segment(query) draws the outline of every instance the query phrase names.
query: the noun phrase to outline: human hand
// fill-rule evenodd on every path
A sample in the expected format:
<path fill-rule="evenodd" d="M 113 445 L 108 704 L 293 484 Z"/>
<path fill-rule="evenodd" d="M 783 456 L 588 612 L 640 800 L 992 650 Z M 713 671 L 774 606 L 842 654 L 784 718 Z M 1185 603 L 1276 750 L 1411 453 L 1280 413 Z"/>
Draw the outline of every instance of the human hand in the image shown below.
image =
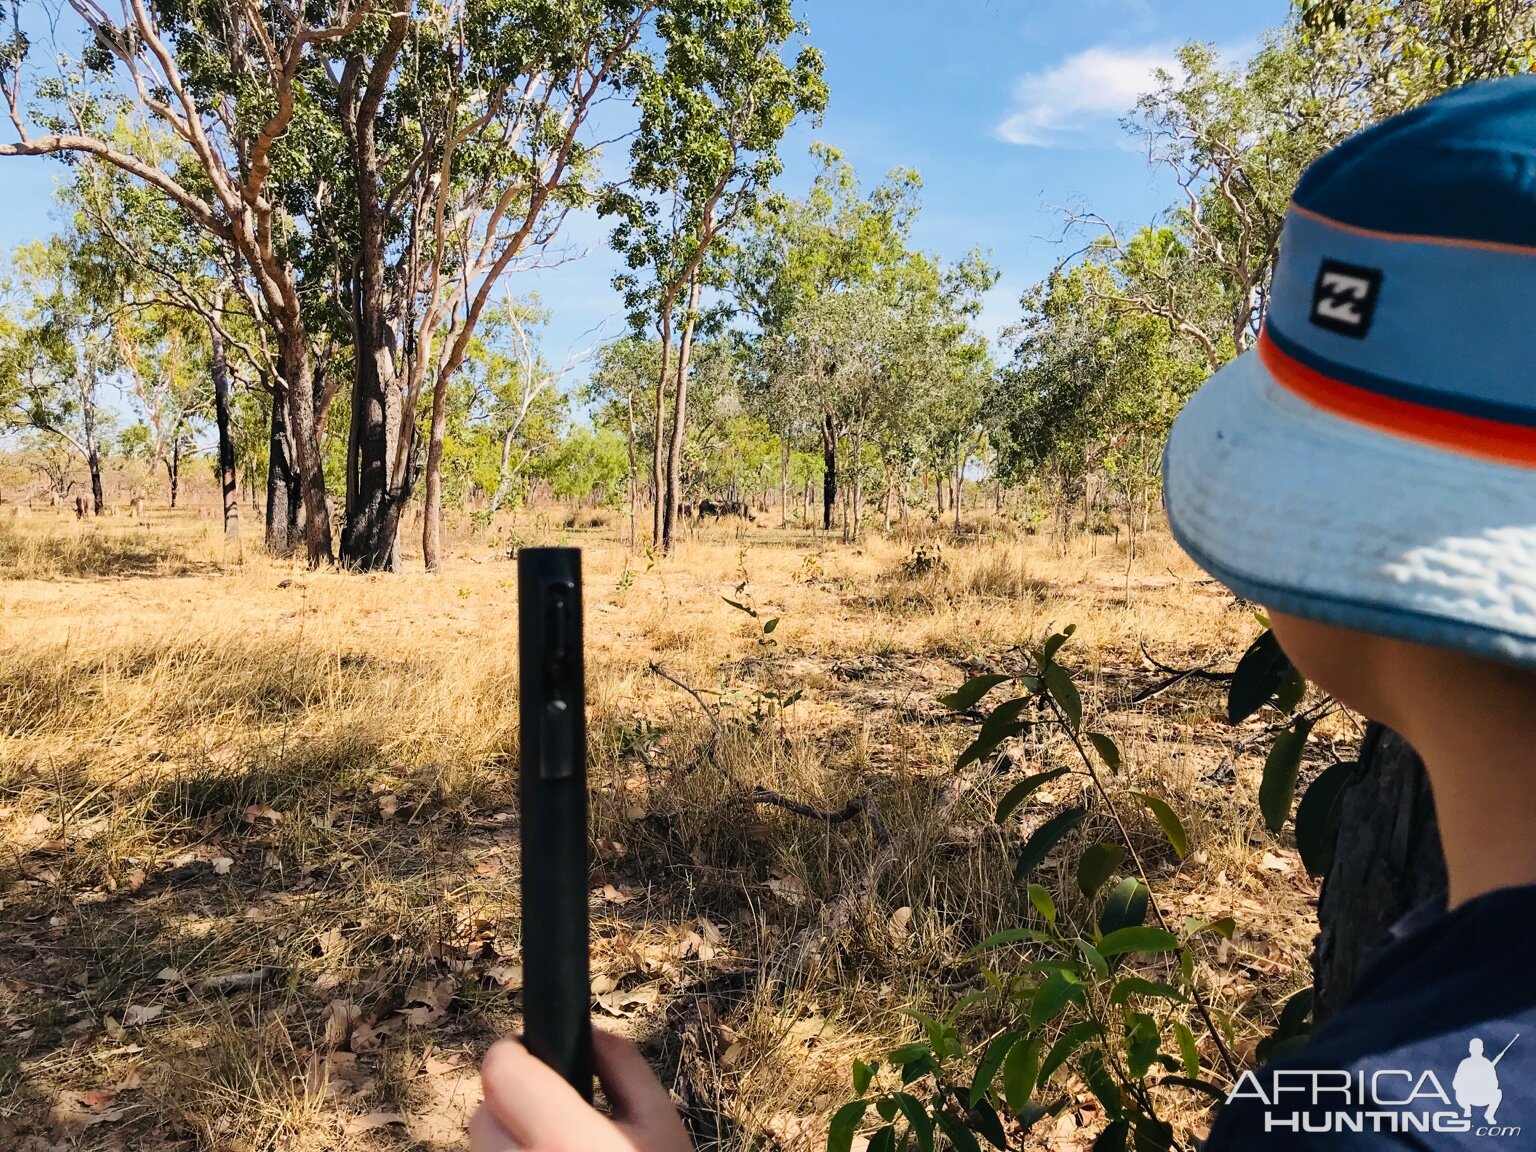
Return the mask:
<path fill-rule="evenodd" d="M 611 1120 L 591 1107 L 559 1075 L 514 1040 L 500 1041 L 488 1053 L 482 1065 L 483 1104 L 476 1110 L 469 1127 L 472 1152 L 692 1152 L 690 1140 L 668 1094 L 637 1049 L 621 1037 L 593 1029 L 594 1057 L 598 1078 L 614 1110 Z"/>

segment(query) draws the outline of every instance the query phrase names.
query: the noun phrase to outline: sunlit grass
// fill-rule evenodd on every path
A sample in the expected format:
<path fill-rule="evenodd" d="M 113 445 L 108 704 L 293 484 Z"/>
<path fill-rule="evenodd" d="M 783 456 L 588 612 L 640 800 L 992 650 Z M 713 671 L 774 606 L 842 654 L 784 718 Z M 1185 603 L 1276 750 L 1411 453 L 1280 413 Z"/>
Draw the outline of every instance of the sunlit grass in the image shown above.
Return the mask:
<path fill-rule="evenodd" d="M 989 817 L 1006 778 L 951 768 L 970 731 L 934 698 L 1055 626 L 1080 625 L 1065 658 L 1128 759 L 1124 787 L 1156 787 L 1182 805 L 1193 849 L 1181 866 L 1139 811 L 1129 825 L 1179 911 L 1245 914 L 1265 967 L 1213 969 L 1212 1000 L 1240 1046 L 1260 1034 L 1275 1003 L 1304 979 L 1306 884 L 1267 870 L 1250 791 L 1257 764 L 1239 763 L 1238 784 L 1203 782 L 1231 748 L 1214 690 L 1196 687 L 1126 710 L 1129 693 L 1157 677 L 1140 652 L 1177 666 L 1231 661 L 1255 631 L 1250 614 L 1201 578 L 1160 533 L 1142 539 L 1135 562 L 1113 538 L 931 534 L 854 546 L 765 526 L 708 525 L 654 565 L 622 548 L 623 516 L 596 528 L 547 513 L 455 535 L 443 574 L 356 577 L 232 550 L 196 512 L 140 526 L 39 517 L 0 526 L 0 958 L 0 1032 L 19 1062 L 13 1078 L 0 1066 L 0 1140 L 124 1138 L 135 1149 L 457 1148 L 478 1052 L 517 1022 L 515 569 L 506 540 L 585 547 L 593 787 L 595 970 L 620 992 L 656 990 L 619 1024 L 662 1043 L 687 990 L 729 977 L 741 982 L 718 1036 L 720 1101 L 742 1146 L 814 1147 L 846 1089 L 848 1062 L 908 1036 L 904 1006 L 941 1002 L 975 976 L 964 950 L 1027 914 L 1008 864 L 1025 824 L 998 830 Z M 749 800 L 757 787 L 830 811 L 864 796 L 898 850 L 893 858 L 867 818 L 829 825 Z M 1048 734 L 1015 750 L 1013 773 L 1056 762 L 1064 750 Z M 678 943 L 710 926 L 710 958 Z M 649 671 L 653 661 L 705 701 Z"/>

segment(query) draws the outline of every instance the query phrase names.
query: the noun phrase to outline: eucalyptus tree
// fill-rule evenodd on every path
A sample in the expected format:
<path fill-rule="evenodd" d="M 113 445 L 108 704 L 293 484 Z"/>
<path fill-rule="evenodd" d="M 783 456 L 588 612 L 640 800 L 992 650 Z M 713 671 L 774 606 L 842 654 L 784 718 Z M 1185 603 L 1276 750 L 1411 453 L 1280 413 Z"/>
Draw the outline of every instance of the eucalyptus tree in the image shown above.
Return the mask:
<path fill-rule="evenodd" d="M 931 266 L 908 248 L 911 228 L 919 208 L 920 179 L 914 170 L 896 169 L 865 198 L 854 170 L 836 149 L 817 143 L 811 150 L 821 166 L 805 198 L 777 197 L 766 198 L 754 212 L 750 226 L 732 247 L 729 260 L 730 292 L 736 307 L 753 328 L 744 336 L 761 368 L 746 378 L 750 399 L 791 446 L 797 426 L 810 429 L 822 455 L 822 527 L 830 531 L 839 497 L 838 456 L 848 429 L 830 393 L 823 396 L 806 372 L 828 370 L 827 346 L 819 353 L 807 335 L 831 336 L 840 322 L 862 308 L 883 321 L 891 314 L 873 303 L 878 296 L 892 301 L 912 281 L 931 280 Z M 844 303 L 820 320 L 817 309 L 850 290 L 864 293 L 859 300 Z M 781 488 L 787 491 L 790 450 L 781 457 Z"/>
<path fill-rule="evenodd" d="M 624 438 L 627 466 L 626 483 L 629 525 L 629 548 L 638 547 L 638 508 L 640 489 L 637 447 L 644 442 L 656 443 L 655 410 L 651 405 L 651 389 L 661 373 L 661 348 L 659 342 L 632 335 L 604 345 L 598 352 L 594 368 L 584 389 L 584 398 L 595 407 L 593 418 L 598 427 L 621 431 Z"/>
<path fill-rule="evenodd" d="M 64 446 L 89 471 L 92 513 L 101 514 L 106 506 L 100 466 L 112 415 L 103 405 L 103 391 L 118 367 L 112 324 L 112 307 L 118 285 L 113 282 L 111 267 L 92 260 L 90 251 L 55 237 L 16 250 L 5 295 L 19 307 L 19 316 L 6 323 L 0 343 L 0 428 L 33 430 Z"/>
<path fill-rule="evenodd" d="M 681 496 L 682 459 L 687 427 L 689 366 L 704 289 L 723 285 L 723 269 L 708 260 L 712 246 L 744 221 L 781 168 L 777 147 L 789 125 L 800 115 L 820 115 L 827 98 L 820 53 L 804 44 L 787 60 L 790 42 L 805 33 L 788 0 L 675 0 L 657 22 L 664 48 L 658 59 L 639 62 L 639 124 L 631 144 L 628 178 L 606 188 L 599 211 L 618 218 L 612 243 L 631 269 L 617 278 L 636 336 L 656 328 L 662 350 L 653 406 L 658 415 L 652 445 L 653 482 L 657 493 L 653 516 L 653 538 L 663 551 L 671 549 Z M 665 434 L 669 376 L 672 389 L 670 435 Z M 678 341 L 673 364 L 674 330 Z"/>
<path fill-rule="evenodd" d="M 1536 8 L 1525 0 L 1302 0 L 1296 7 L 1293 23 L 1309 63 L 1337 91 L 1352 123 L 1369 123 L 1396 114 L 1454 86 L 1500 76 L 1536 71 Z"/>
<path fill-rule="evenodd" d="M 276 368 L 261 320 L 233 285 L 236 275 L 229 262 L 234 254 L 197 227 L 166 196 L 107 165 L 77 164 L 73 181 L 62 193 L 63 204 L 74 212 L 74 228 L 107 259 L 119 264 L 125 289 L 118 343 L 131 384 L 160 440 L 181 446 L 181 434 L 166 441 L 165 401 L 187 416 L 212 413 L 216 435 L 215 461 L 226 539 L 239 539 L 239 461 L 235 443 L 236 381 L 243 375 L 253 382 L 275 378 Z M 268 504 L 267 547 L 284 555 L 291 547 L 290 523 L 296 497 L 286 464 L 292 455 L 285 438 L 272 451 L 282 482 L 272 486 Z M 174 385 L 140 369 L 159 341 L 178 364 L 195 360 L 201 380 L 179 373 Z M 138 139 L 133 147 L 148 155 L 158 143 L 162 164 L 175 165 L 181 148 L 174 139 Z M 166 459 L 172 473 L 177 472 L 178 458 L 174 452 Z M 150 443 L 151 458 L 159 460 L 165 455 Z M 119 128 L 119 136 L 131 137 L 129 129 Z"/>
<path fill-rule="evenodd" d="M 0 86 L 18 139 L 0 145 L 0 156 L 63 155 L 109 164 L 171 200 L 197 227 L 231 250 L 245 273 L 245 287 L 271 327 L 276 351 L 276 378 L 303 505 L 305 547 L 311 565 L 332 560 L 332 537 L 317 430 L 315 370 L 301 264 L 306 237 L 287 208 L 287 198 L 324 183 L 328 173 L 311 168 L 306 144 L 316 134 L 318 115 L 306 81 L 320 51 L 359 30 L 373 8 L 369 0 L 260 6 L 250 0 L 124 0 L 116 20 L 92 0 L 69 0 L 86 31 L 86 44 L 77 62 L 65 60 L 60 75 L 40 79 L 29 71 L 18 5 L 12 4 L 13 35 L 0 59 Z M 170 134 L 186 149 L 175 165 L 111 133 L 113 119 L 131 110 L 159 135 Z"/>

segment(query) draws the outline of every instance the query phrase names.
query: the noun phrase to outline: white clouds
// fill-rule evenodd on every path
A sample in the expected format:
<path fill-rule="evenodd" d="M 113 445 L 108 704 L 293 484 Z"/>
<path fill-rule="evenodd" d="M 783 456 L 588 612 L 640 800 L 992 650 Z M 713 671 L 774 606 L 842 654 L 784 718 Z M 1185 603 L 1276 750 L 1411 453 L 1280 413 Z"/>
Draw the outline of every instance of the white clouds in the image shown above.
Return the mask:
<path fill-rule="evenodd" d="M 1024 146 L 1057 147 L 1075 144 L 1074 135 L 1124 115 L 1133 107 L 1138 96 L 1152 88 L 1157 68 L 1174 68 L 1176 61 L 1171 50 L 1162 47 L 1125 50 L 1096 46 L 1072 56 L 1051 68 L 1024 76 L 1016 85 L 1013 109 L 997 128 L 997 135 L 1009 142 Z"/>

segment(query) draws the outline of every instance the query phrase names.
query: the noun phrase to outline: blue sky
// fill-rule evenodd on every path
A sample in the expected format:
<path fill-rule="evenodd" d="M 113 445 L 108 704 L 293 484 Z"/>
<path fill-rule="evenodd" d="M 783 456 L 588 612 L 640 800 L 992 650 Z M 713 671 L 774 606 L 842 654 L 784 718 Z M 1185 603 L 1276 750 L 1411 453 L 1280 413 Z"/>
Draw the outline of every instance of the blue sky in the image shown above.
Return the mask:
<path fill-rule="evenodd" d="M 785 145 L 784 189 L 798 193 L 814 173 L 806 147 L 819 139 L 841 148 L 868 186 L 893 167 L 915 167 L 924 179 L 923 208 L 914 237 L 919 246 L 953 260 L 975 245 L 990 249 L 1002 275 L 983 320 L 991 332 L 1018 317 L 1017 298 L 1064 254 L 1057 206 L 1079 202 L 1124 225 L 1149 222 L 1172 198 L 1168 181 L 1149 167 L 1138 143 L 1117 126 L 1152 72 L 1181 43 L 1195 38 L 1216 44 L 1228 58 L 1240 58 L 1287 15 L 1287 0 L 803 0 L 799 8 L 826 60 L 831 104 L 820 126 L 798 125 Z M 606 228 L 593 218 L 568 220 L 569 239 L 586 257 L 524 276 L 514 292 L 537 290 L 553 314 L 544 342 L 547 357 L 556 364 L 601 335 L 620 335 L 624 322 L 621 303 L 609 284 L 618 264 L 605 248 Z M 0 248 L 9 248 L 53 231 L 51 188 L 61 168 L 55 161 L 0 159 Z"/>

